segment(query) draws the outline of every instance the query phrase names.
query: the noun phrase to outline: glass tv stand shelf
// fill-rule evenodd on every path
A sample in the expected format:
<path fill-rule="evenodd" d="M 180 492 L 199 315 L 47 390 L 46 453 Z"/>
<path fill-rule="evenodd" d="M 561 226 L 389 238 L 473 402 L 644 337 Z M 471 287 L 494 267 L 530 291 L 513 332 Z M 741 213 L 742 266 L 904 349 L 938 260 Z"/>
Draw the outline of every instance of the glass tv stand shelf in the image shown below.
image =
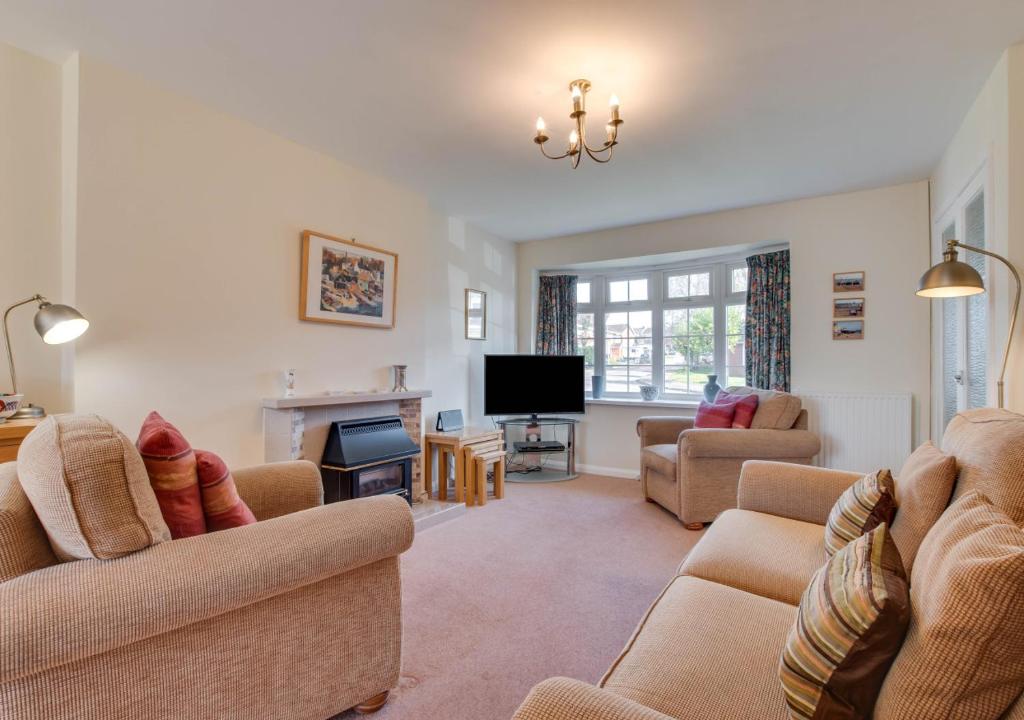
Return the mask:
<path fill-rule="evenodd" d="M 575 425 L 580 421 L 574 418 L 525 416 L 500 419 L 494 421 L 504 432 L 506 451 L 505 461 L 506 465 L 505 478 L 507 482 L 556 482 L 577 478 L 575 463 Z M 509 432 L 509 428 L 516 428 L 515 435 L 525 437 L 527 430 L 532 426 L 536 426 L 541 440 L 560 440 L 564 446 L 560 449 L 516 449 L 514 439 Z M 565 455 L 565 471 L 558 468 L 549 468 L 544 465 L 544 458 L 553 455 Z M 564 440 L 557 437 L 561 428 L 564 428 Z M 524 461 L 529 458 L 535 458 L 531 464 Z M 518 458 L 521 462 L 513 462 Z"/>

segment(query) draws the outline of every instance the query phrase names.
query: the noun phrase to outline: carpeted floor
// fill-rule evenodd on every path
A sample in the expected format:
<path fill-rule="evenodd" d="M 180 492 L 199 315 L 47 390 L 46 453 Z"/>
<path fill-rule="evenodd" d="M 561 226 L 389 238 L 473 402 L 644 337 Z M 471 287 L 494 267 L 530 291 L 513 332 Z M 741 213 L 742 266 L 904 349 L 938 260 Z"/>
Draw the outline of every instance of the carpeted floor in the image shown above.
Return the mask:
<path fill-rule="evenodd" d="M 402 680 L 385 708 L 374 716 L 377 720 L 508 720 L 534 683 L 555 674 L 596 682 L 615 658 L 644 613 L 701 534 L 685 530 L 674 516 L 643 499 L 636 480 L 585 475 L 573 481 L 544 484 L 507 484 L 507 496 L 419 534 L 409 552 L 403 556 L 404 636 Z M 338 720 L 358 717 L 352 712 L 341 715 Z"/>

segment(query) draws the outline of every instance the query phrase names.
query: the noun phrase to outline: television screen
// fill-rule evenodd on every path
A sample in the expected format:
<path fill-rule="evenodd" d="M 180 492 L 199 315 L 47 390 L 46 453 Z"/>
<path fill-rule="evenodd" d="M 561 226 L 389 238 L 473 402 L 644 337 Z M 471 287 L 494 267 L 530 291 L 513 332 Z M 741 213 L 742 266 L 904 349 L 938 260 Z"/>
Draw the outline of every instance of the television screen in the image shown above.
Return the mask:
<path fill-rule="evenodd" d="M 486 415 L 523 415 L 562 413 L 584 413 L 584 359 L 583 355 L 563 356 L 531 355 L 486 355 L 484 365 L 484 411 Z"/>

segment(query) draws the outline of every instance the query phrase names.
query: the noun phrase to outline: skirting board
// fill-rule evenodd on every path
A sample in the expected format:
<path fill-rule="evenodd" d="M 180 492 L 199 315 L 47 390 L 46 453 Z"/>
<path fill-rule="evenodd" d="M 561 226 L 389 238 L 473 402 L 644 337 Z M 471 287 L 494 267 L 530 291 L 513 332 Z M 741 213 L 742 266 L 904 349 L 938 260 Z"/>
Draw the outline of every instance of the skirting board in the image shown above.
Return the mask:
<path fill-rule="evenodd" d="M 637 480 L 639 479 L 639 471 L 614 467 L 600 466 L 581 463 L 576 463 L 576 469 L 578 473 L 582 473 L 598 475 L 609 477 L 623 478 Z M 565 465 L 564 459 L 562 460 L 553 459 L 543 463 L 547 467 L 564 469 Z"/>

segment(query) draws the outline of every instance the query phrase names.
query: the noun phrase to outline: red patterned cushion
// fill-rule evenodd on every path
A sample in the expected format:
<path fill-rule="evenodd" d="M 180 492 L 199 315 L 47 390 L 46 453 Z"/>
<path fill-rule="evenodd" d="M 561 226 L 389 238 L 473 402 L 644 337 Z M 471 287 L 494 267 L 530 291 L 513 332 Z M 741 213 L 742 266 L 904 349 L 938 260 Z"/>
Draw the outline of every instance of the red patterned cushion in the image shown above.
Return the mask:
<path fill-rule="evenodd" d="M 712 404 L 705 401 L 701 401 L 697 411 L 694 428 L 731 428 L 733 423 L 735 411 L 737 406 L 737 403 Z"/>
<path fill-rule="evenodd" d="M 256 523 L 254 515 L 238 494 L 234 479 L 223 460 L 215 453 L 197 449 L 196 454 L 199 484 L 201 489 L 203 507 L 208 531 L 217 531 Z"/>
<path fill-rule="evenodd" d="M 759 403 L 759 398 L 756 394 L 742 395 L 732 394 L 722 390 L 717 395 L 715 399 L 715 404 L 725 404 L 736 403 L 735 411 L 732 423 L 733 428 L 749 429 L 750 428 Z"/>
<path fill-rule="evenodd" d="M 173 539 L 205 534 L 206 526 L 197 475 L 196 457 L 191 447 L 177 428 L 164 419 L 155 411 L 149 414 L 143 424 L 136 444 L 144 462 L 163 517 L 171 533 Z"/>

